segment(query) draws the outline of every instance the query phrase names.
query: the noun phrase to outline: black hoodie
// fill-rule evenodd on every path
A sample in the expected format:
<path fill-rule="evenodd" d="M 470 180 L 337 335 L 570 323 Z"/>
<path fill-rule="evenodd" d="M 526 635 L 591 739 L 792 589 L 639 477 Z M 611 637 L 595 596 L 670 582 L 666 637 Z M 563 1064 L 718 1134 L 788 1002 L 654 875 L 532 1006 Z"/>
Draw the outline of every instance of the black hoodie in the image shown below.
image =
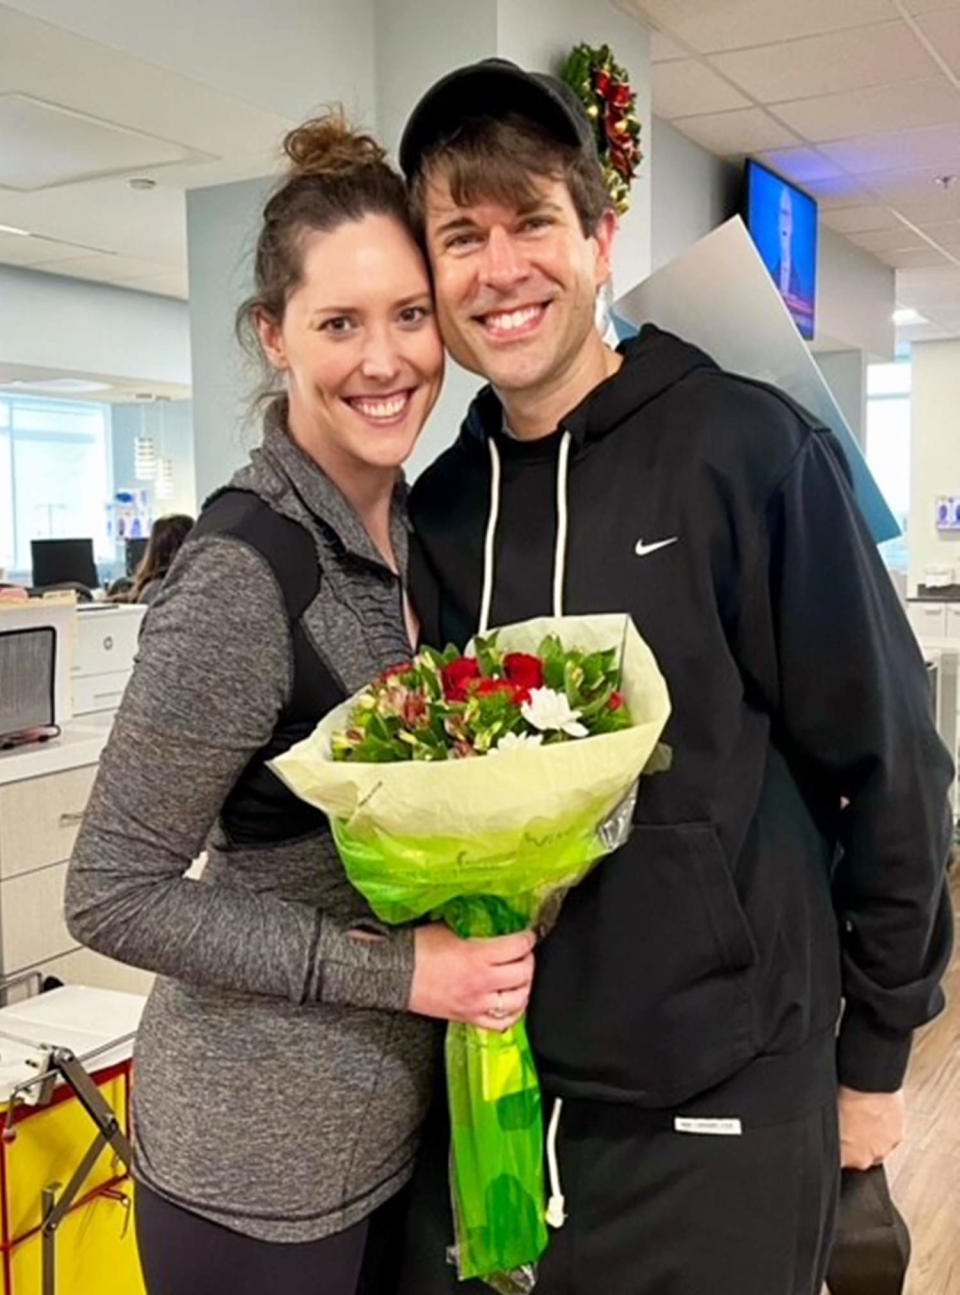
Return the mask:
<path fill-rule="evenodd" d="M 845 998 L 837 1060 L 840 1081 L 863 1090 L 893 1090 L 901 1083 L 913 1031 L 943 1006 L 938 983 L 950 954 L 951 918 L 943 879 L 950 838 L 950 760 L 935 732 L 922 657 L 852 495 L 842 451 L 832 435 L 775 388 L 723 372 L 699 350 L 650 326 L 620 348 L 625 361 L 544 439 L 523 443 L 504 434 L 502 405 L 489 387 L 476 396 L 457 442 L 415 483 L 410 502 L 416 532 L 412 578 L 426 642 L 464 644 L 480 622 L 486 563 L 490 626 L 544 614 L 628 611 L 657 656 L 674 709 L 664 737 L 673 749 L 673 768 L 643 781 L 631 840 L 568 896 L 556 927 L 540 946 L 528 1024 L 545 1082 L 556 1093 L 676 1109 L 760 1061 L 754 1105 L 763 1108 L 781 1058 L 782 1090 L 803 1084 L 811 1055 L 827 1056 L 832 1081 L 835 1025 Z"/>

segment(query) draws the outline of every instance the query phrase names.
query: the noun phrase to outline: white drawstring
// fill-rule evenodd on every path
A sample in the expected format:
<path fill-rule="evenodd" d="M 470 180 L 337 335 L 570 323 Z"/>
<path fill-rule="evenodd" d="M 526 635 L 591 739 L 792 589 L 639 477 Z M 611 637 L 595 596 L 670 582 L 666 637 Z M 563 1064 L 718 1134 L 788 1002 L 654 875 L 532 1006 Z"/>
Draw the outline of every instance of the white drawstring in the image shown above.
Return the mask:
<path fill-rule="evenodd" d="M 484 546 L 484 568 L 478 633 L 483 636 L 488 632 L 494 585 L 496 532 L 499 518 L 501 472 L 500 457 L 494 439 L 490 437 L 487 442 L 491 464 L 490 503 Z M 557 506 L 557 529 L 554 560 L 553 583 L 553 611 L 555 616 L 563 615 L 563 594 L 568 524 L 567 485 L 571 432 L 565 431 L 561 440 L 558 459 L 556 500 Z"/>
<path fill-rule="evenodd" d="M 553 1104 L 546 1145 L 550 1191 L 550 1195 L 546 1211 L 546 1223 L 555 1230 L 561 1228 L 566 1221 L 565 1200 L 562 1192 L 556 1150 L 556 1142 L 563 1102 L 558 1097 Z"/>
<path fill-rule="evenodd" d="M 563 587 L 564 583 L 568 517 L 567 506 L 567 484 L 569 453 L 571 440 L 571 432 L 565 431 L 561 441 L 558 459 L 557 478 L 557 530 L 554 561 L 553 610 L 555 616 L 561 616 L 563 612 Z"/>
<path fill-rule="evenodd" d="M 494 550 L 500 498 L 500 459 L 494 439 L 490 436 L 488 443 L 491 466 L 490 506 L 484 546 L 484 571 L 479 630 L 480 636 L 487 633 L 492 600 L 494 573 Z"/>

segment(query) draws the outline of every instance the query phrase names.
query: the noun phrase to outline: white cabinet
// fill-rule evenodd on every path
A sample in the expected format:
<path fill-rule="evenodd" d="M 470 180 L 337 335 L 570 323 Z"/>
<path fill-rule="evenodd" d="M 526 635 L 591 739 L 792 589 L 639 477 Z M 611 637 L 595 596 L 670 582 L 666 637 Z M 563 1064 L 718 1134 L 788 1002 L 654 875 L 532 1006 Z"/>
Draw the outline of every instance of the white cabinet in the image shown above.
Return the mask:
<path fill-rule="evenodd" d="M 947 627 L 947 606 L 941 602 L 930 602 L 914 600 L 908 604 L 908 613 L 911 624 L 917 637 L 922 642 L 932 640 L 941 640 L 946 637 Z"/>
<path fill-rule="evenodd" d="M 45 745 L 38 744 L 0 755 L 0 978 L 35 971 L 69 983 L 146 993 L 154 977 L 80 947 L 67 930 L 63 910 L 63 893 L 69 861 L 97 773 L 99 753 L 108 733 L 109 717 L 99 727 L 84 727 L 78 720 L 67 724 L 62 737 Z"/>
<path fill-rule="evenodd" d="M 63 861 L 70 857 L 98 767 L 93 764 L 0 785 L 0 879 L 5 879 Z"/>
<path fill-rule="evenodd" d="M 958 648 L 960 650 L 960 603 L 952 603 L 946 605 L 946 636 L 948 640 L 956 640 Z"/>

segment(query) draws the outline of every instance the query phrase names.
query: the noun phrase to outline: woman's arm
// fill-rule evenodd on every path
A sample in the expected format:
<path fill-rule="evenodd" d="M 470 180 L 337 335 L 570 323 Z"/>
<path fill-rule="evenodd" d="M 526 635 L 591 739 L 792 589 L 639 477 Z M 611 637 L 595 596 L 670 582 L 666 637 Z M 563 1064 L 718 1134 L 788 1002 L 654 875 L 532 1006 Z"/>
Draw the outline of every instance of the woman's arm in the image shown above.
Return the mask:
<path fill-rule="evenodd" d="M 407 1008 L 415 960 L 412 931 L 398 930 L 377 941 L 358 939 L 315 907 L 238 887 L 209 886 L 183 876 L 202 847 L 226 796 L 250 758 L 268 740 L 290 688 L 292 666 L 288 626 L 279 590 L 267 564 L 257 552 L 235 539 L 212 537 L 191 542 L 174 566 L 146 619 L 135 670 L 114 723 L 68 872 L 65 903 L 68 928 L 76 939 L 108 956 L 188 982 L 280 997 L 297 1003 L 314 1000 L 396 1009 Z"/>

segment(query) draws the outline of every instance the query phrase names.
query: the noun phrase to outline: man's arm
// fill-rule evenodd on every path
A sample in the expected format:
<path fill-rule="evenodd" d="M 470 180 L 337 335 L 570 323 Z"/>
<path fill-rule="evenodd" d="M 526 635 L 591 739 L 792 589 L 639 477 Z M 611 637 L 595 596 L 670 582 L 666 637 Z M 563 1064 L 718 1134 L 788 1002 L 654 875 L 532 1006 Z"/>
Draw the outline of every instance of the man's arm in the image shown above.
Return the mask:
<path fill-rule="evenodd" d="M 925 668 L 912 633 L 852 495 L 839 446 L 829 434 L 809 435 L 768 501 L 768 649 L 757 668 L 783 740 L 845 808 L 840 815 L 841 858 L 834 879 L 834 901 L 841 933 L 845 1008 L 838 1039 L 838 1077 L 843 1088 L 862 1094 L 895 1094 L 903 1081 L 913 1030 L 936 1015 L 944 1003 L 939 984 L 951 951 L 951 916 L 944 879 L 951 829 L 947 792 L 952 778 L 951 760 L 935 732 Z M 846 1094 L 841 1104 L 850 1157 L 863 1159 L 868 1145 L 880 1147 L 899 1136 L 899 1098 L 867 1105 Z"/>

